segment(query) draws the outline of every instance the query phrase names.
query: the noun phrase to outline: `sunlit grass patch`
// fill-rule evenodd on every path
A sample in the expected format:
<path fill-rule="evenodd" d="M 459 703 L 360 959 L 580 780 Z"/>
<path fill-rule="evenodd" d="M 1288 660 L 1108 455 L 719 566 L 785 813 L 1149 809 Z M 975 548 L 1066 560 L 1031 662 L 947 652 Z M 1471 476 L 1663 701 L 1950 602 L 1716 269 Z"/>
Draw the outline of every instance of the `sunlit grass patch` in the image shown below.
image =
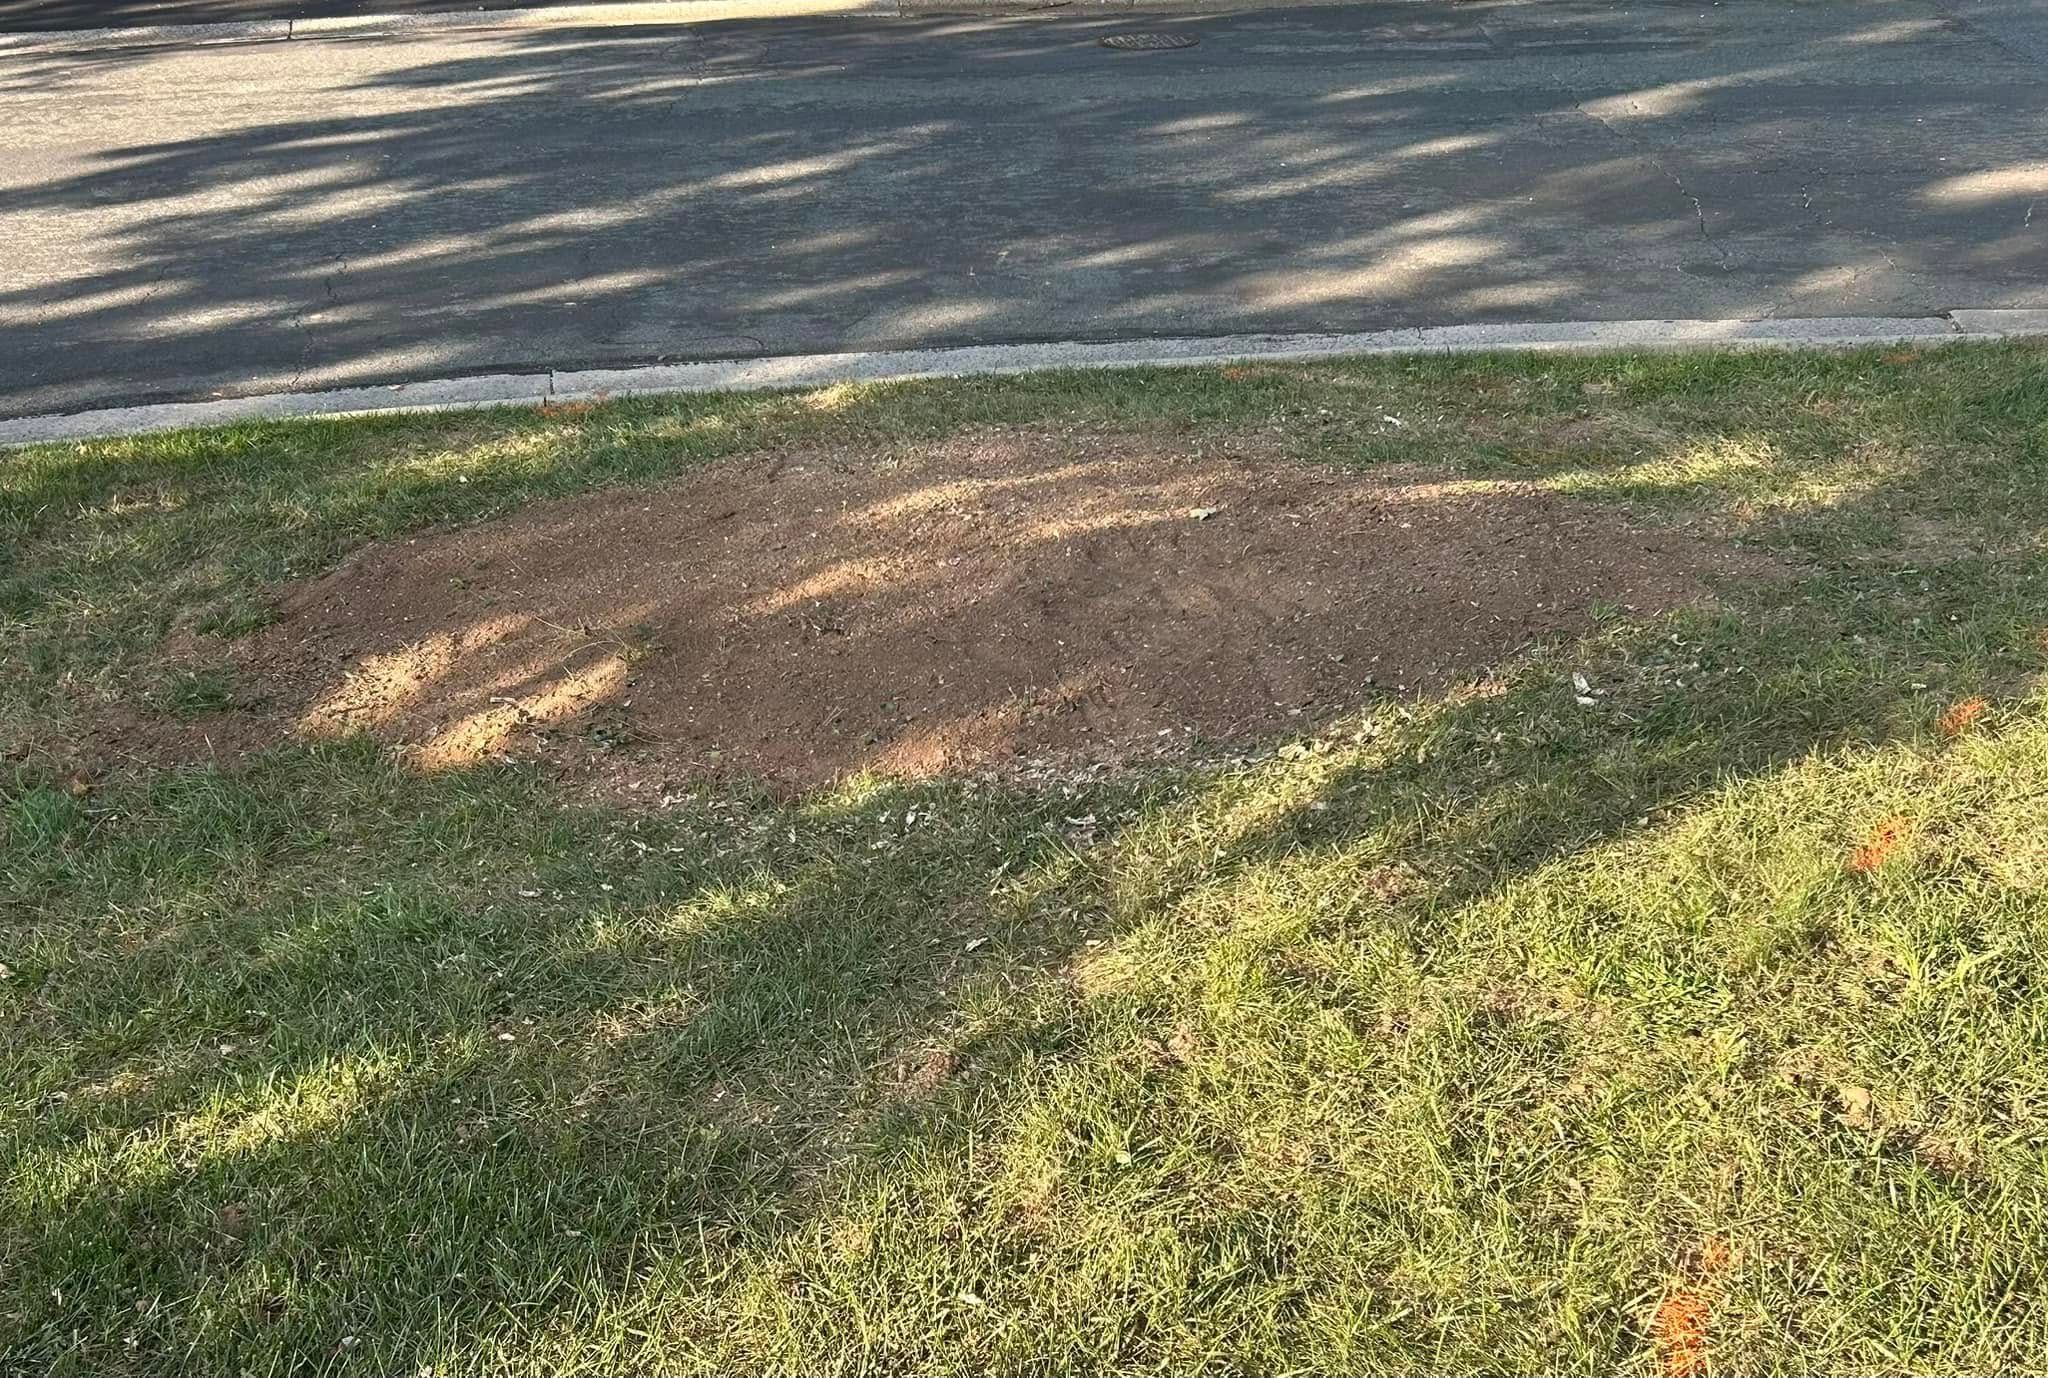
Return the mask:
<path fill-rule="evenodd" d="M 0 465 L 0 729 L 0 1350 L 14 1367 L 54 1372 L 643 1370 L 2020 1371 L 2048 1349 L 2048 994 L 2048 715 L 2043 712 L 2048 355 L 2008 346 L 1911 355 L 1398 361 L 897 386 L 832 394 L 605 403 L 584 411 L 267 426 L 33 451 Z M 1261 429 L 1304 458 L 1530 480 L 1771 548 L 1771 572 L 1670 616 L 1602 608 L 1583 639 L 1526 648 L 1452 692 L 1384 700 L 1327 730 L 1109 769 L 899 782 L 874 773 L 802 795 L 690 780 L 630 807 L 521 766 L 418 772 L 360 739 L 273 751 L 228 769 L 83 759 L 66 732 L 97 705 L 206 717 L 235 711 L 235 687 L 208 669 L 150 677 L 160 638 L 232 632 L 280 578 L 324 570 L 367 541 L 801 444 L 881 456 L 974 427 L 1150 428 L 1195 448 Z"/>

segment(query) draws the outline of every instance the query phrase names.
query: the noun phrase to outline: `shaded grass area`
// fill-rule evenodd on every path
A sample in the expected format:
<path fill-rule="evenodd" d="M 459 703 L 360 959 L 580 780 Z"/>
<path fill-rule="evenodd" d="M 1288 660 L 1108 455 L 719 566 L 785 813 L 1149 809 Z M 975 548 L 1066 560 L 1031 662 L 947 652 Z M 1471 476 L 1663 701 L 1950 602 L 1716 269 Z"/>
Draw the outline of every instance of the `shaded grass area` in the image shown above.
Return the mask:
<path fill-rule="evenodd" d="M 86 1371 L 1176 1368 L 2006 1371 L 2048 1356 L 2048 999 L 2038 978 L 2047 913 L 2048 352 L 2007 345 L 1926 353 L 1402 361 L 1050 378 L 620 404 L 581 411 L 283 425 L 27 452 L 0 458 L 7 766 L 0 862 L 0 1349 L 11 1366 Z M 871 455 L 991 424 L 1139 430 L 1186 440 L 1275 428 L 1301 454 L 1340 464 L 1411 462 L 1537 481 L 1770 549 L 1789 571 L 1668 619 L 1610 609 L 1583 644 L 1545 649 L 1454 695 L 1384 705 L 1324 737 L 1245 758 L 1050 782 L 859 782 L 791 801 L 722 788 L 642 813 L 577 802 L 524 768 L 409 775 L 366 744 L 277 751 L 239 770 L 131 770 L 73 783 L 65 729 L 103 699 L 196 715 L 232 710 L 232 687 L 202 674 L 154 679 L 149 651 L 172 628 L 231 633 L 263 618 L 265 583 L 322 568 L 364 541 L 779 445 L 832 445 Z"/>

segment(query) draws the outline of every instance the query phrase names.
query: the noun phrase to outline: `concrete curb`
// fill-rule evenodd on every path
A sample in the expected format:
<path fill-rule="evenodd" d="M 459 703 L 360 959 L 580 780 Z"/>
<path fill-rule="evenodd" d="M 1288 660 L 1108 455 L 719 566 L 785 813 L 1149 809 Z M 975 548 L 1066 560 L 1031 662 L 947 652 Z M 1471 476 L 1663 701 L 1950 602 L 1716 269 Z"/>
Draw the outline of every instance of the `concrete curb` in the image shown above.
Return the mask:
<path fill-rule="evenodd" d="M 550 399 L 550 373 L 494 374 L 385 386 L 355 387 L 317 392 L 269 394 L 194 402 L 163 403 L 0 421 L 0 448 L 44 441 L 99 438 L 255 421 L 330 416 L 362 416 L 442 409 L 457 410 L 504 405 L 538 405 Z"/>
<path fill-rule="evenodd" d="M 1447 326 L 1345 334 L 1243 335 L 1104 343 L 1075 342 L 786 356 L 623 368 L 493 374 L 383 386 L 141 406 L 0 420 L 0 447 L 112 437 L 257 420 L 352 416 L 526 405 L 641 395 L 818 387 L 968 376 L 998 376 L 1071 369 L 1178 367 L 1384 355 L 1466 354 L 1497 351 L 1586 352 L 1939 345 L 1974 340 L 2048 335 L 2048 310 L 1959 310 L 1946 315 L 1910 318 L 1842 317 L 1748 321 L 1658 320 Z"/>
<path fill-rule="evenodd" d="M 0 34 L 0 56 L 187 45 L 275 42 L 309 38 L 397 36 L 445 31 L 502 28 L 648 26 L 833 15 L 897 15 L 902 10 L 898 0 L 617 0 L 613 2 L 496 10 L 471 10 L 214 23 L 175 24 Z"/>

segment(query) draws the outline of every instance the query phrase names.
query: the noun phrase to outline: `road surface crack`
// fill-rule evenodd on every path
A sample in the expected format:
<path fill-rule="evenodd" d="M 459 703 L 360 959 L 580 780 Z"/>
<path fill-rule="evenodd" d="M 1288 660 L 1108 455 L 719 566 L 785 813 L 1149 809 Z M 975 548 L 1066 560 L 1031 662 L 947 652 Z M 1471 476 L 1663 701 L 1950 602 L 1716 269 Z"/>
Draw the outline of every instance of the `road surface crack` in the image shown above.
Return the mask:
<path fill-rule="evenodd" d="M 1681 176 L 1665 162 L 1654 146 L 1616 125 L 1579 101 L 1574 107 L 1578 113 L 1596 123 L 1634 150 L 1671 183 L 1692 208 L 1699 237 L 1710 248 L 1722 268 L 1727 271 L 1735 266 L 1734 259 L 1725 245 L 1712 234 L 1705 215 L 1702 199 L 1690 189 Z M 1640 109 L 1632 102 L 1630 109 Z"/>
<path fill-rule="evenodd" d="M 311 364 L 314 345 L 313 327 L 308 319 L 324 307 L 338 305 L 337 282 L 347 272 L 347 261 L 343 254 L 328 255 L 329 270 L 321 276 L 319 292 L 315 298 L 298 306 L 288 317 L 287 327 L 298 339 L 298 354 L 293 373 L 283 389 L 287 392 L 297 391 Z"/>
<path fill-rule="evenodd" d="M 1816 228 L 1831 231 L 1841 231 L 1866 241 L 1883 260 L 1885 267 L 1896 273 L 1904 272 L 1892 252 L 1894 243 L 1875 230 L 1860 224 L 1841 224 L 1828 215 L 1825 210 L 1814 206 L 1810 184 L 1801 183 L 1802 202 L 1801 209 Z M 1876 269 L 1867 265 L 1854 270 L 1844 287 L 1853 285 Z"/>

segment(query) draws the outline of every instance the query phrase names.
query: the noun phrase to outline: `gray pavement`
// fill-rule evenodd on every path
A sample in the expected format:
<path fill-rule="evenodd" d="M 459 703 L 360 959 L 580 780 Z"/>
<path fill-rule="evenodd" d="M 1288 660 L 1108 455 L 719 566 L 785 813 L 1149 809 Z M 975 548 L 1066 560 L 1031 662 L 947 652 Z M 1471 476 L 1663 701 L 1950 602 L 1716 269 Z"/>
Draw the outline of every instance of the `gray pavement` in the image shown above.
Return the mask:
<path fill-rule="evenodd" d="M 0 415 L 486 372 L 825 351 L 1541 320 L 1901 315 L 1974 307 L 2048 307 L 2048 83 L 2038 6 L 1991 3 L 1786 4 L 1779 0 L 1608 5 L 1569 0 L 1406 2 L 1197 16 L 775 20 L 607 30 L 566 28 L 0 58 Z M 1099 38 L 1135 27 L 1199 37 L 1177 51 L 1113 52 Z"/>
<path fill-rule="evenodd" d="M 180 24 L 217 24 L 260 20 L 465 11 L 485 11 L 574 2 L 570 0 L 0 0 L 0 34 L 47 32 Z"/>

